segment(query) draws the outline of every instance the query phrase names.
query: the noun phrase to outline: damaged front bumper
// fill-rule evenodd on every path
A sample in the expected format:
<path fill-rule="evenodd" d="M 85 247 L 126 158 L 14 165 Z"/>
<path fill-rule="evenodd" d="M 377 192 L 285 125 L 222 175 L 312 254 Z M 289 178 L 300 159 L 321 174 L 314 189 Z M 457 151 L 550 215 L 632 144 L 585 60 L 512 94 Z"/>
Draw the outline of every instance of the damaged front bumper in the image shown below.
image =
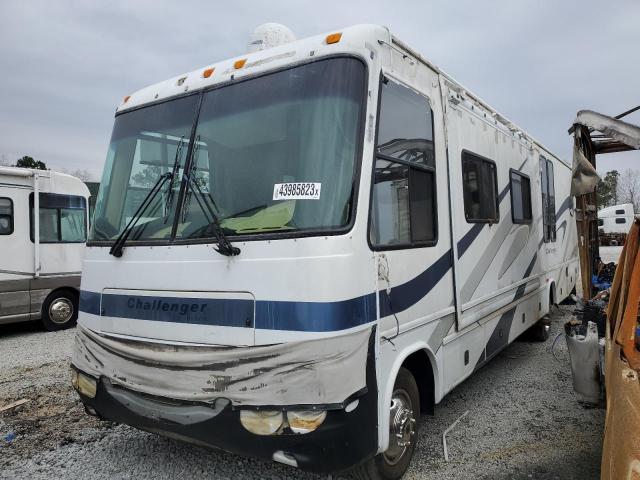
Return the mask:
<path fill-rule="evenodd" d="M 371 387 L 364 390 L 361 395 L 346 402 L 349 408 L 334 408 L 327 411 L 326 419 L 317 429 L 309 433 L 297 434 L 287 431 L 272 435 L 255 435 L 245 429 L 240 422 L 241 409 L 232 406 L 229 400 L 220 398 L 209 404 L 153 397 L 128 390 L 113 384 L 103 377 L 98 380 L 94 398 L 78 393 L 88 411 L 104 419 L 129 425 L 139 429 L 199 445 L 221 449 L 239 455 L 276 461 L 317 473 L 332 473 L 345 470 L 373 456 L 377 450 L 377 392 L 375 386 L 375 369 L 372 364 L 367 370 L 367 382 Z"/>
<path fill-rule="evenodd" d="M 225 370 L 231 381 L 221 385 L 203 381 L 213 375 L 220 375 L 220 352 L 212 350 L 197 351 L 190 347 L 182 353 L 173 346 L 165 353 L 159 354 L 157 345 L 150 350 L 130 341 L 117 345 L 114 340 L 82 329 L 79 333 L 71 367 L 95 380 L 95 396 L 88 396 L 78 387 L 78 392 L 89 413 L 150 432 L 200 445 L 218 448 L 240 455 L 276 461 L 318 473 L 339 472 L 372 457 L 377 451 L 377 386 L 375 372 L 374 329 L 365 332 L 364 345 L 360 344 L 362 333 L 319 340 L 319 346 L 304 341 L 301 345 L 255 347 L 243 350 L 251 357 L 266 359 L 265 348 L 272 354 L 281 347 L 289 360 L 303 353 L 320 352 L 321 346 L 331 342 L 332 350 L 325 349 L 324 355 L 307 360 L 305 368 L 291 369 L 291 364 L 275 365 L 270 369 L 246 363 L 246 355 L 241 362 L 232 362 Z M 241 411 L 281 410 L 286 420 L 287 414 L 302 410 L 326 411 L 326 416 L 318 427 L 306 433 L 296 433 L 286 423 L 273 434 L 261 435 L 249 432 L 241 422 Z M 191 398 L 185 394 L 187 386 L 193 389 Z M 335 376 L 329 379 L 325 367 Z M 270 396 L 276 387 L 280 395 Z M 334 375 L 342 364 L 340 376 Z M 264 382 L 265 377 L 275 381 Z"/>

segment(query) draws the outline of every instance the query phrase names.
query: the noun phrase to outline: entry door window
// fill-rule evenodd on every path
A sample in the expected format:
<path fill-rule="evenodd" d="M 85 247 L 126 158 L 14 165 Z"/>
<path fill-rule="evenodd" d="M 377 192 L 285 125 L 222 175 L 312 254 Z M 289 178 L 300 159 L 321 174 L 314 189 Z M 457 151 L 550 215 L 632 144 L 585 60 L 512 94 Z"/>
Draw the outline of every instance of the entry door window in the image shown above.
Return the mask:
<path fill-rule="evenodd" d="M 529 177 L 515 170 L 511 170 L 510 175 L 510 185 L 512 212 L 512 222 L 515 224 L 531 223 L 532 219 L 530 184 Z"/>

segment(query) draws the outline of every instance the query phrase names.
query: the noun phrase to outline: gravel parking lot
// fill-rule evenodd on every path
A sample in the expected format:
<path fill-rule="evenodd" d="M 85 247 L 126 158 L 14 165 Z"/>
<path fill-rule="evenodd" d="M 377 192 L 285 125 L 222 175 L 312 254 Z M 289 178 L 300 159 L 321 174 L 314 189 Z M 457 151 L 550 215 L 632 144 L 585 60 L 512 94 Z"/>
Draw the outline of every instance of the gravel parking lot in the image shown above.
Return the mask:
<path fill-rule="evenodd" d="M 557 341 L 555 359 L 551 352 L 553 340 L 573 307 L 562 306 L 552 314 L 551 337 L 546 343 L 516 342 L 447 396 L 436 410 L 436 417 L 422 417 L 415 457 L 406 479 L 597 479 L 599 475 L 604 409 L 586 409 L 579 405 L 572 390 L 568 354 L 563 339 Z M 29 399 L 28 403 L 0 414 L 0 478 L 69 479 L 83 478 L 92 479 L 123 478 L 156 480 L 178 478 L 226 478 L 315 479 L 320 477 L 282 466 L 197 447 L 95 419 L 86 415 L 69 384 L 69 364 L 74 330 L 47 334 L 34 325 L 0 326 L 0 406 L 22 398 Z M 468 414 L 448 436 L 450 462 L 444 462 L 441 439 L 442 432 L 468 409 Z M 10 433 L 16 436 L 12 441 L 5 440 Z"/>

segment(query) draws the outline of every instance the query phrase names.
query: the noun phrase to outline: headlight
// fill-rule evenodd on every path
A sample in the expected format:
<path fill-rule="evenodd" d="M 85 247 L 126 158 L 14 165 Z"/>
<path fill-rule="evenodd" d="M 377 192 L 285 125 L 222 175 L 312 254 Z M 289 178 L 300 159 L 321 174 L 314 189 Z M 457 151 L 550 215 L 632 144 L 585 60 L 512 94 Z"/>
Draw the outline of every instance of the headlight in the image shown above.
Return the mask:
<path fill-rule="evenodd" d="M 245 410 L 240 410 L 240 421 L 243 427 L 250 432 L 257 435 L 270 435 L 275 433 L 281 427 L 284 420 L 283 413 L 280 411 L 267 411 Z"/>
<path fill-rule="evenodd" d="M 75 370 L 72 370 L 72 386 L 80 393 L 90 398 L 94 398 L 96 396 L 97 386 L 97 382 L 95 379 Z"/>
<path fill-rule="evenodd" d="M 289 411 L 287 414 L 287 420 L 291 429 L 295 433 L 302 434 L 309 433 L 317 429 L 322 424 L 326 417 L 326 411 Z"/>

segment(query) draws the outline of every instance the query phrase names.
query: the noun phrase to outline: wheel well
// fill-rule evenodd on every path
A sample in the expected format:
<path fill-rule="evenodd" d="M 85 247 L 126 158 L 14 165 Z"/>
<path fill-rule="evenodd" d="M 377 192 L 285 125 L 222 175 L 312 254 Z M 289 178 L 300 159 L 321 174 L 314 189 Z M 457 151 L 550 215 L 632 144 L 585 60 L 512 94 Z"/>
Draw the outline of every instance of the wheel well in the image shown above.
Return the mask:
<path fill-rule="evenodd" d="M 557 302 L 557 300 L 555 282 L 551 282 L 549 293 L 549 311 L 551 308 L 551 306 L 555 305 Z"/>
<path fill-rule="evenodd" d="M 73 287 L 66 286 L 62 286 L 52 290 L 47 297 L 59 292 L 66 291 L 70 292 L 74 294 L 79 297 L 79 290 Z"/>
<path fill-rule="evenodd" d="M 433 370 L 430 359 L 425 350 L 418 350 L 405 359 L 402 366 L 410 371 L 414 377 L 418 387 L 420 398 L 420 403 L 421 413 L 426 413 L 433 415 L 435 411 L 435 403 L 434 396 L 435 388 Z"/>

